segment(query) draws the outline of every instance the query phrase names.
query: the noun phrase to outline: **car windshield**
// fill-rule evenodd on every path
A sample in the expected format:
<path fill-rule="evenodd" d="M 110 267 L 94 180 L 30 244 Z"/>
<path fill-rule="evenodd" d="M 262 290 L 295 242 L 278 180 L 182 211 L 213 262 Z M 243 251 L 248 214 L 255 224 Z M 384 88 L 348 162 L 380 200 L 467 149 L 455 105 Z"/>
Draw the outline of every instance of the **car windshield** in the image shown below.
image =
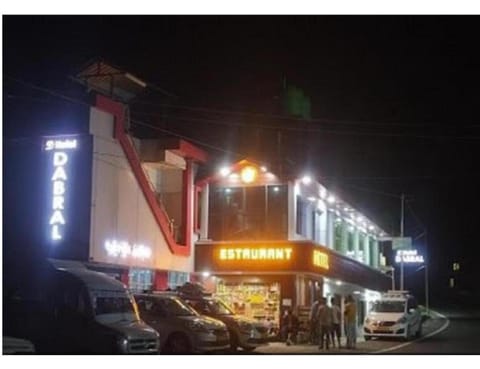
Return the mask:
<path fill-rule="evenodd" d="M 226 304 L 219 300 L 208 300 L 208 306 L 211 311 L 216 314 L 221 315 L 235 315 L 232 311 Z"/>
<path fill-rule="evenodd" d="M 115 291 L 95 291 L 93 294 L 93 308 L 96 320 L 102 323 L 133 322 L 139 320 L 138 314 L 134 307 L 132 300 L 128 294 L 124 293 L 119 293 Z"/>
<path fill-rule="evenodd" d="M 405 302 L 403 301 L 377 301 L 373 304 L 372 311 L 374 312 L 378 312 L 397 313 L 401 313 L 405 312 Z"/>
<path fill-rule="evenodd" d="M 97 315 L 117 313 L 134 313 L 134 309 L 132 303 L 130 299 L 126 297 L 97 297 L 95 307 L 95 314 Z"/>
<path fill-rule="evenodd" d="M 196 311 L 186 304 L 179 299 L 175 298 L 159 298 L 155 300 L 155 304 L 158 304 L 160 308 L 167 312 L 169 315 L 180 316 L 188 316 L 199 315 Z"/>

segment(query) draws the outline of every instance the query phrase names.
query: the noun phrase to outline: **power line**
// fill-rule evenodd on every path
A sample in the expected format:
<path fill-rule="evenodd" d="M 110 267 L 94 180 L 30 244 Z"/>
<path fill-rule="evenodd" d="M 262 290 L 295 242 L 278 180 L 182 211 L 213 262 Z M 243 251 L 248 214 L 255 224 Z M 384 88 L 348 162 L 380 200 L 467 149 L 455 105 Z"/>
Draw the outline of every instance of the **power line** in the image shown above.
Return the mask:
<path fill-rule="evenodd" d="M 385 192 L 369 189 L 362 187 L 354 185 L 344 183 L 339 186 L 343 186 L 352 188 L 356 189 L 360 191 L 372 193 L 381 195 L 389 197 L 397 198 L 401 198 L 401 196 L 397 194 L 393 194 L 391 193 Z"/>
<path fill-rule="evenodd" d="M 480 140 L 480 136 L 459 136 L 437 135 L 405 134 L 396 133 L 374 132 L 347 131 L 318 128 L 307 128 L 272 125 L 257 124 L 243 123 L 203 118 L 183 117 L 174 116 L 173 119 L 191 122 L 198 122 L 233 127 L 258 128 L 285 131 L 289 131 L 311 133 L 327 134 L 349 136 L 359 136 L 382 137 L 416 138 L 431 139 L 447 139 L 470 140 Z M 163 115 L 156 113 L 144 113 L 140 112 L 140 114 L 146 115 L 163 117 Z M 139 114 L 136 110 L 132 112 Z"/>
<path fill-rule="evenodd" d="M 229 154 L 232 154 L 239 157 L 244 157 L 242 158 L 248 157 L 248 155 L 233 151 L 222 148 L 202 141 L 185 135 L 179 134 L 175 132 L 165 129 L 159 127 L 148 123 L 133 119 L 131 119 L 130 122 L 142 126 L 163 132 L 171 135 L 176 137 L 186 139 L 190 141 L 211 149 Z"/>
<path fill-rule="evenodd" d="M 387 137 L 414 138 L 439 139 L 479 140 L 480 136 L 450 136 L 428 135 L 407 135 L 403 134 L 381 133 L 369 132 L 347 131 L 330 130 L 314 128 L 288 127 L 283 127 L 268 125 L 254 125 L 221 121 L 209 119 L 195 118 L 176 118 L 187 121 L 194 121 L 230 126 L 235 125 L 241 127 L 255 127 L 267 129 L 283 130 L 313 133 L 356 136 Z M 77 103 L 86 106 L 90 106 L 90 104 L 75 98 L 66 95 L 48 88 L 41 87 L 34 84 L 17 79 L 9 76 L 5 76 L 6 78 L 28 87 L 51 95 L 63 99 L 72 103 Z"/>
<path fill-rule="evenodd" d="M 4 76 L 4 77 L 24 86 L 34 89 L 65 100 L 74 103 L 80 104 L 86 106 L 91 106 L 88 103 L 75 98 L 73 98 L 62 93 L 55 91 L 51 89 L 39 86 L 7 75 L 8 76 Z"/>
<path fill-rule="evenodd" d="M 205 147 L 208 147 L 215 150 L 234 155 L 240 157 L 248 157 L 248 155 L 243 154 L 229 150 L 216 146 L 210 144 L 188 136 L 184 135 L 168 130 L 160 128 L 160 127 L 137 120 L 131 119 L 130 121 L 135 124 L 146 127 L 166 133 L 176 137 L 183 138 L 196 143 Z M 68 96 L 48 88 L 41 87 L 28 82 L 23 81 L 9 76 L 4 76 L 7 78 L 18 83 L 31 88 L 65 100 L 74 103 L 79 104 L 90 107 L 91 105 L 85 102 Z"/>
<path fill-rule="evenodd" d="M 416 127 L 421 126 L 438 126 L 439 123 L 431 122 L 418 122 L 414 123 L 394 122 L 357 121 L 353 120 L 341 120 L 325 118 L 312 118 L 308 119 L 283 115 L 254 112 L 236 111 L 190 106 L 165 103 L 159 103 L 139 101 L 135 101 L 134 104 L 148 105 L 152 106 L 169 107 L 176 109 L 222 114 L 235 115 L 243 115 L 257 117 L 262 117 L 286 120 L 298 121 L 308 123 L 318 122 L 323 123 L 339 125 L 363 125 L 386 126 Z M 470 125 L 473 127 L 480 127 L 480 125 Z"/>

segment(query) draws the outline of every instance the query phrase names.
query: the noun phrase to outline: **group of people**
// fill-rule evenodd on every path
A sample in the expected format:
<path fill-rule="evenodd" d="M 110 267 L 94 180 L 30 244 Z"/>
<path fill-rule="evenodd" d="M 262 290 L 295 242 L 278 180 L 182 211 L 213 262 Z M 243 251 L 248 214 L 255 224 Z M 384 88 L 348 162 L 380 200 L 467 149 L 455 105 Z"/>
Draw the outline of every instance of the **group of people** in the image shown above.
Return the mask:
<path fill-rule="evenodd" d="M 330 349 L 330 342 L 334 348 L 337 341 L 337 347 L 341 349 L 341 309 L 338 299 L 332 298 L 330 307 L 327 303 L 327 299 L 323 297 L 314 302 L 310 314 L 310 328 L 311 340 L 314 344 L 318 342 L 320 349 Z M 355 300 L 352 296 L 348 296 L 345 301 L 344 316 L 345 332 L 347 340 L 346 347 L 353 350 L 356 346 L 356 318 L 357 312 Z"/>
<path fill-rule="evenodd" d="M 312 343 L 319 344 L 319 349 L 330 349 L 330 342 L 333 346 L 341 347 L 341 315 L 340 300 L 332 298 L 330 307 L 327 303 L 327 299 L 323 297 L 316 300 L 312 306 L 309 317 L 310 327 L 310 339 Z M 347 338 L 346 347 L 353 350 L 356 346 L 356 320 L 357 312 L 355 300 L 352 296 L 348 296 L 345 301 L 344 314 L 345 333 Z M 298 318 L 293 314 L 291 310 L 287 310 L 282 320 L 282 328 L 285 341 L 287 345 L 293 344 L 294 338 L 297 334 L 299 326 Z"/>

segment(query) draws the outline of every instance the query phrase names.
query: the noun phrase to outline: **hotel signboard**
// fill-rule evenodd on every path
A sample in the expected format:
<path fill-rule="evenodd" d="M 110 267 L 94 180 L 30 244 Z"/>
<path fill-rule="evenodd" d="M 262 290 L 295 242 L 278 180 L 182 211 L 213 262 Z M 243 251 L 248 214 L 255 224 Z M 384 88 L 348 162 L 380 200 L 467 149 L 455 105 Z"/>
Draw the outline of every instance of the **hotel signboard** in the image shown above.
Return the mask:
<path fill-rule="evenodd" d="M 237 242 L 200 242 L 195 245 L 195 271 L 200 273 L 207 272 L 214 274 L 275 274 L 295 274 L 299 273 L 316 274 L 339 279 L 344 281 L 366 286 L 376 290 L 388 289 L 391 280 L 384 274 L 350 258 L 344 256 L 328 248 L 306 241 L 287 241 Z"/>

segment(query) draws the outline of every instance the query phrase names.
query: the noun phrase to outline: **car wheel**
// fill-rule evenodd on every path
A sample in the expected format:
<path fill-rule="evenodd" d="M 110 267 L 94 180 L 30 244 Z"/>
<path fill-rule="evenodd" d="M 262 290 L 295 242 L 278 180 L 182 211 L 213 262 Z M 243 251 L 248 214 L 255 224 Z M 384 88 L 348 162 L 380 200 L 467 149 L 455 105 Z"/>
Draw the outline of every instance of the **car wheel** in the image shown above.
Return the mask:
<path fill-rule="evenodd" d="M 371 340 L 371 337 L 369 336 L 364 336 L 365 341 L 367 341 Z"/>
<path fill-rule="evenodd" d="M 242 347 L 243 350 L 247 352 L 253 352 L 251 351 L 255 350 L 256 347 L 246 346 L 248 347 Z"/>
<path fill-rule="evenodd" d="M 190 353 L 191 351 L 191 344 L 187 336 L 185 335 L 180 333 L 176 333 L 171 336 L 168 340 L 165 347 L 165 351 L 169 353 L 177 354 L 181 354 Z"/>
<path fill-rule="evenodd" d="M 417 337 L 415 338 L 420 338 L 422 335 L 422 324 L 419 324 L 419 326 L 415 336 Z"/>
<path fill-rule="evenodd" d="M 232 331 L 230 333 L 230 347 L 231 351 L 236 352 L 238 348 L 239 344 L 239 339 L 237 333 L 236 333 Z"/>

